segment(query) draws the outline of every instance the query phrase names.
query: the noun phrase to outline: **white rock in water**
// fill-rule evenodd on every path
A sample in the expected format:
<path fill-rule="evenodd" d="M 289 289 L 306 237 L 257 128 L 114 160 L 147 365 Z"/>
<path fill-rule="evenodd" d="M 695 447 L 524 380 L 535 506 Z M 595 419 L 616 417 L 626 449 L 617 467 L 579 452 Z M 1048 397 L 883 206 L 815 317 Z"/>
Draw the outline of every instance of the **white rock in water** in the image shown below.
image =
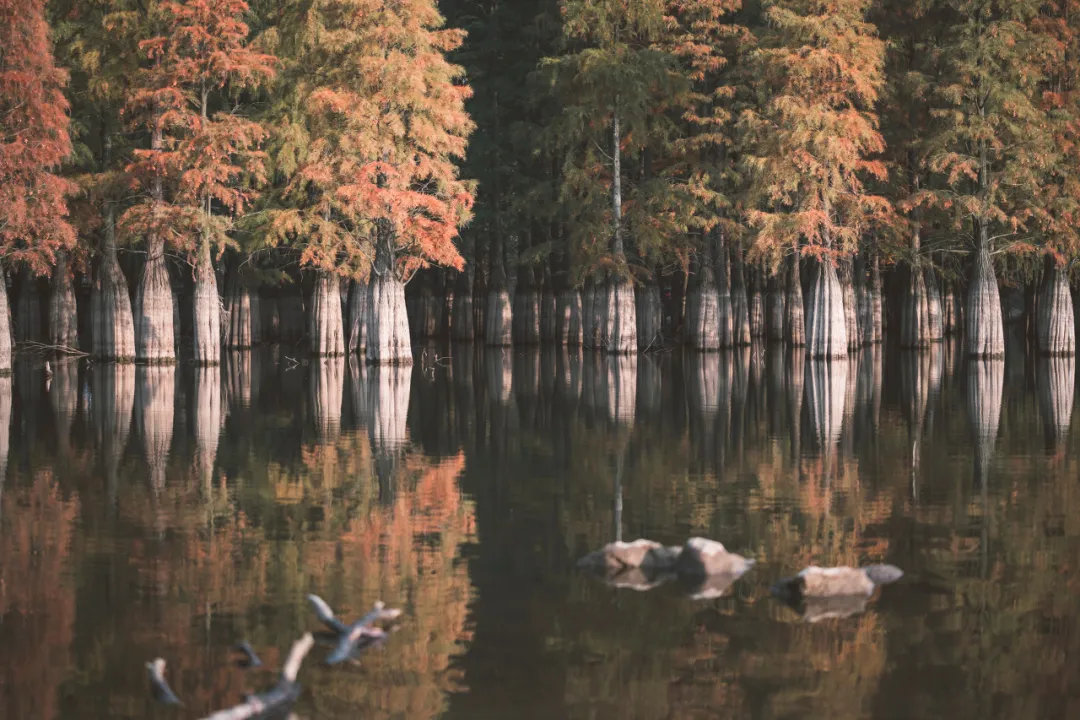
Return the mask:
<path fill-rule="evenodd" d="M 664 546 L 657 542 L 645 539 L 639 539 L 629 543 L 620 541 L 611 543 L 585 556 L 578 561 L 578 566 L 599 569 L 613 569 L 640 568 L 661 569 L 671 567 L 680 553 L 680 548 Z"/>
<path fill-rule="evenodd" d="M 699 537 L 695 537 L 688 540 L 678 558 L 675 567 L 680 574 L 691 575 L 712 575 L 727 574 L 738 578 L 753 566 L 755 562 L 737 554 L 727 551 L 720 542 Z"/>
<path fill-rule="evenodd" d="M 831 568 L 823 568 L 815 566 L 807 567 L 795 576 L 781 580 L 774 589 L 775 594 L 793 599 L 815 597 L 870 596 L 877 585 L 895 582 L 903 576 L 903 571 L 891 565 L 873 565 L 865 568 L 854 568 L 846 566 Z"/>

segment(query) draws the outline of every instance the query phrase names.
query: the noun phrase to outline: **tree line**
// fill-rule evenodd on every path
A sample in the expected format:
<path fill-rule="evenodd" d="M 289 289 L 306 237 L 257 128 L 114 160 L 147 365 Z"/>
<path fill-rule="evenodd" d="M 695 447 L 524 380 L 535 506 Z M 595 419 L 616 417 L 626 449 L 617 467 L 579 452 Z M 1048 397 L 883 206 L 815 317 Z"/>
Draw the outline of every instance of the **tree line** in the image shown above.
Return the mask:
<path fill-rule="evenodd" d="M 1001 357 L 1005 338 L 999 284 L 1024 288 L 1031 337 L 1043 353 L 1073 354 L 1076 346 L 1072 291 L 1078 236 L 1080 106 L 1076 90 L 1079 3 L 1072 0 L 482 0 L 287 0 L 2 0 L 0 8 L 0 261 L 14 279 L 15 312 L 0 302 L 0 369 L 10 367 L 11 341 L 39 339 L 111 359 L 172 363 L 183 334 L 199 363 L 217 363 L 222 349 L 273 341 L 305 345 L 318 355 L 364 352 L 371 363 L 411 363 L 410 334 L 506 345 L 552 342 L 626 354 L 680 341 L 702 351 L 746 344 L 761 336 L 806 348 L 813 357 L 837 357 L 891 334 L 905 347 L 925 347 L 950 333 L 964 333 L 970 355 Z M 46 313 L 40 307 L 42 275 L 50 278 Z"/>

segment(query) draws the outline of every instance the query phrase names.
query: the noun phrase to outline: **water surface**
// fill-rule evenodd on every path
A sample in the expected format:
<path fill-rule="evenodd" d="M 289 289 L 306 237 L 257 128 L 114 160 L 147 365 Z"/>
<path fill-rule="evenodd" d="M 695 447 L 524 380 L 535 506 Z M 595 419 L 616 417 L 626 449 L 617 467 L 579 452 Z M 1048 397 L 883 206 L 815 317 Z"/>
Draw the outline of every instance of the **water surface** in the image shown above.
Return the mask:
<path fill-rule="evenodd" d="M 47 380 L 40 361 L 21 357 L 13 377 L 0 378 L 0 706 L 2 718 L 197 717 L 271 684 L 289 643 L 317 625 L 303 596 L 317 592 L 348 619 L 360 615 L 378 598 L 405 610 L 404 621 L 385 646 L 349 666 L 326 668 L 316 647 L 300 675 L 306 691 L 296 711 L 305 718 L 1048 718 L 1080 716 L 1080 478 L 1074 417 L 1076 362 L 1011 355 L 1003 362 L 968 362 L 953 345 L 920 354 L 866 350 L 846 362 L 820 363 L 772 346 L 715 354 L 659 353 L 620 359 L 557 350 L 492 350 L 469 345 L 430 349 L 412 369 L 368 369 L 342 360 L 300 362 L 277 350 L 229 354 L 223 367 L 210 369 L 60 363 Z M 676 584 L 644 591 L 612 588 L 575 570 L 575 559 L 614 538 L 648 537 L 674 545 L 693 535 L 711 536 L 760 563 L 720 598 L 693 600 Z M 770 582 L 809 564 L 861 564 L 890 561 L 909 573 L 848 618 L 808 618 L 769 597 Z M 155 708 L 148 698 L 143 662 L 161 655 L 184 708 Z M 229 647 L 244 638 L 260 652 L 268 669 L 246 672 L 233 664 Z"/>

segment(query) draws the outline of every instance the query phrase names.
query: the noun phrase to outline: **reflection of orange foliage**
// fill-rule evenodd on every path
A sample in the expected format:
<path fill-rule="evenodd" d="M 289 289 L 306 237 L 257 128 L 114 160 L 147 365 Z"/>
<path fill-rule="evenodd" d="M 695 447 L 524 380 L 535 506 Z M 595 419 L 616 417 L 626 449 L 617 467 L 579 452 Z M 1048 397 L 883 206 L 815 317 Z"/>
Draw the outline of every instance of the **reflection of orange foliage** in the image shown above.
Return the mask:
<path fill-rule="evenodd" d="M 71 582 L 70 551 L 75 522 L 79 509 L 79 497 L 64 498 L 49 471 L 36 473 L 31 487 L 10 489 L 3 496 L 0 526 L 0 636 L 0 715 L 6 718 L 51 718 L 57 715 L 57 689 L 67 674 L 75 613 L 74 589 Z"/>

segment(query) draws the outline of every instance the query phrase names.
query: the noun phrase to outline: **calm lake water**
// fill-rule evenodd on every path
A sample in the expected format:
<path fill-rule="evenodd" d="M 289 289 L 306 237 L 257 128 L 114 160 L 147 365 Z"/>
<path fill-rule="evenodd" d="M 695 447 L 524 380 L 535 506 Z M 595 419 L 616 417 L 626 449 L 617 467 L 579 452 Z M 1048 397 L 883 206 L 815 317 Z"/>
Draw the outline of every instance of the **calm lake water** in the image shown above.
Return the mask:
<path fill-rule="evenodd" d="M 304 597 L 314 591 L 350 620 L 380 598 L 406 611 L 399 630 L 357 664 L 326 668 L 317 646 L 300 673 L 305 692 L 295 711 L 304 718 L 1057 718 L 1080 717 L 1080 467 L 1074 405 L 1076 361 L 1038 359 L 1014 352 L 1003 363 L 968 362 L 954 345 L 921 354 L 867 350 L 845 363 L 822 364 L 771 346 L 711 355 L 665 353 L 619 359 L 562 351 L 417 348 L 417 365 L 405 370 L 361 368 L 340 360 L 299 362 L 276 350 L 230 355 L 220 370 L 61 363 L 47 382 L 40 359 L 22 358 L 13 377 L 0 379 L 0 710 L 2 718 L 196 718 L 270 685 L 290 642 L 318 625 Z M 693 534 L 711 537 L 760 563 L 718 599 L 693 599 L 677 584 L 644 591 L 614 588 L 575 570 L 575 559 L 618 536 L 680 543 Z M 903 582 L 881 589 L 863 611 L 842 619 L 807 617 L 769 597 L 770 583 L 809 564 L 860 564 L 887 561 L 908 571 Z M 143 662 L 161 655 L 184 708 L 159 708 L 149 701 Z M 233 664 L 230 646 L 244 638 L 261 654 L 268 668 L 246 672 Z"/>

